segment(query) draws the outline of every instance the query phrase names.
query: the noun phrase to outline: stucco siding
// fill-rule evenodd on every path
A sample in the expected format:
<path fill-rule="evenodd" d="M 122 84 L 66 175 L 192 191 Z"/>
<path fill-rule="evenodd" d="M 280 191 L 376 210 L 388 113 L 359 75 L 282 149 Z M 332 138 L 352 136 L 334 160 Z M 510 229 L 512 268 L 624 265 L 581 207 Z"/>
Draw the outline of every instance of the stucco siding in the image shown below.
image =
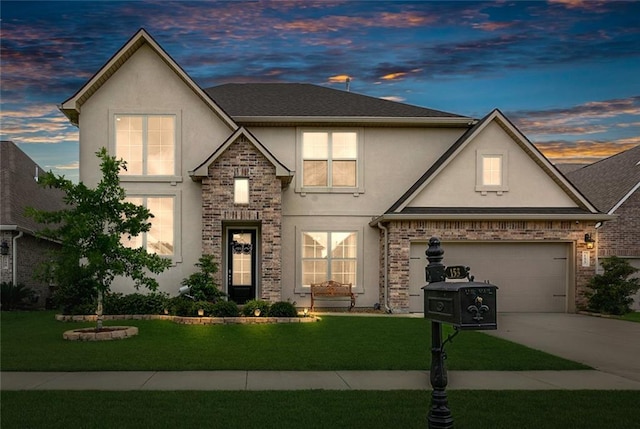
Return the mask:
<path fill-rule="evenodd" d="M 174 197 L 176 204 L 176 227 L 174 233 L 176 252 L 173 266 L 157 277 L 161 290 L 175 294 L 182 280 L 196 269 L 194 265 L 202 253 L 202 207 L 201 184 L 190 180 L 189 173 L 211 154 L 232 132 L 214 113 L 162 60 L 153 50 L 144 45 L 94 94 L 83 104 L 80 119 L 80 180 L 92 187 L 100 180 L 99 160 L 94 154 L 102 147 L 106 147 L 115 154 L 113 114 L 176 114 L 178 125 L 176 142 L 178 146 L 176 154 L 177 168 L 175 180 L 149 181 L 135 181 L 125 177 L 121 177 L 121 184 L 129 195 L 154 195 Z M 132 283 L 125 279 L 116 279 L 113 284 L 114 291 L 133 292 Z"/>
<path fill-rule="evenodd" d="M 490 124 L 452 159 L 448 165 L 410 202 L 409 207 L 576 207 L 575 203 L 529 155 L 495 122 Z M 477 151 L 486 151 L 507 154 L 506 162 L 507 173 L 506 184 L 509 189 L 501 193 L 489 191 L 484 193 L 476 190 L 477 166 Z"/>
<path fill-rule="evenodd" d="M 296 171 L 293 181 L 283 194 L 283 213 L 290 216 L 321 215 L 377 216 L 387 210 L 446 150 L 465 130 L 460 128 L 391 128 L 366 127 L 358 128 L 364 156 L 359 160 L 360 168 L 364 168 L 364 192 L 356 194 L 350 193 L 343 194 L 335 193 L 309 192 L 304 195 L 296 190 L 302 171 Z M 300 129 L 317 129 L 317 127 L 291 127 L 275 128 L 259 127 L 249 129 L 268 149 L 279 160 L 292 170 L 296 170 L 297 157 L 302 156 L 297 151 L 296 141 Z M 341 127 L 326 126 L 326 130 L 337 130 Z"/>

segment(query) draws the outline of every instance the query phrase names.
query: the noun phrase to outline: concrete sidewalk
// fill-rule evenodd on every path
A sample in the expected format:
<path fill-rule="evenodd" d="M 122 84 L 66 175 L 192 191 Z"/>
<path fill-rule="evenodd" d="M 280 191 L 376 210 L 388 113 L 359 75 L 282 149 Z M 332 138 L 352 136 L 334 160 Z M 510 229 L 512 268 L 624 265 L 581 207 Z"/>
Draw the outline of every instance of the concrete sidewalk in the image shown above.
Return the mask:
<path fill-rule="evenodd" d="M 0 372 L 0 390 L 108 390 L 115 391 L 138 390 L 244 390 L 248 391 L 269 390 L 430 390 L 429 371 L 168 371 L 164 372 L 148 371 L 114 372 Z M 517 372 L 495 371 L 449 371 L 448 390 L 640 390 L 640 382 L 599 371 L 585 370 L 581 371 L 525 371 Z"/>

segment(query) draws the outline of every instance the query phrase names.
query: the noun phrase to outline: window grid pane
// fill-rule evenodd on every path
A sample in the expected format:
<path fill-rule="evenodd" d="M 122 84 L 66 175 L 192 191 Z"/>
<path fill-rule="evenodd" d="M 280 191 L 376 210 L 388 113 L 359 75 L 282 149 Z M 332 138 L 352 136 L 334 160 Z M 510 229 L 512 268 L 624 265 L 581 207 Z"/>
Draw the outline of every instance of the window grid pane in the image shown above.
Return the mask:
<path fill-rule="evenodd" d="M 303 182 L 305 186 L 325 187 L 328 186 L 328 176 L 327 172 L 328 166 L 328 161 L 304 161 L 303 166 L 304 173 L 303 174 Z"/>
<path fill-rule="evenodd" d="M 333 186 L 338 187 L 356 187 L 356 161 L 334 161 L 332 164 L 333 176 L 332 178 Z"/>
<path fill-rule="evenodd" d="M 328 159 L 328 133 L 324 132 L 305 132 L 303 135 L 303 159 Z"/>

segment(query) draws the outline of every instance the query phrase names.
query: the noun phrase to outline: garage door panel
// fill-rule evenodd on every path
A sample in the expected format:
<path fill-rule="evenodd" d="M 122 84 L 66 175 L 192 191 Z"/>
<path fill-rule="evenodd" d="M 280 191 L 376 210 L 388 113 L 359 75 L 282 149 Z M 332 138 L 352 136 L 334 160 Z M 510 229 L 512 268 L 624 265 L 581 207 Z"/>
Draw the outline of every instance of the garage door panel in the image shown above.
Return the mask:
<path fill-rule="evenodd" d="M 498 286 L 498 310 L 505 312 L 562 312 L 566 311 L 569 243 L 507 243 L 445 242 L 441 245 L 445 251 L 443 263 L 448 266 L 455 265 L 469 266 L 476 281 L 488 281 Z M 426 244 L 421 245 L 415 244 L 416 249 L 412 248 L 412 255 L 423 254 L 418 262 L 415 258 L 410 265 L 411 281 L 417 276 L 424 277 L 424 268 L 427 263 L 425 254 Z M 423 311 L 422 306 L 412 309 L 412 311 Z"/>

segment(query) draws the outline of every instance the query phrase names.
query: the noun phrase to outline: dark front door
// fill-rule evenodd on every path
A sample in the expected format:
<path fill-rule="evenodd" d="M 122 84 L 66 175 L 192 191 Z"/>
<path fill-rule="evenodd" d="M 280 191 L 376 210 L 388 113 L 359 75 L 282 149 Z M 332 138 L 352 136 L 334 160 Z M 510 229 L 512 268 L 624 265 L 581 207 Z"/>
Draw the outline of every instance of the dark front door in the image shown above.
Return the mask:
<path fill-rule="evenodd" d="M 228 271 L 227 275 L 229 299 L 239 304 L 243 304 L 248 301 L 256 298 L 256 275 L 255 271 L 256 263 L 256 230 L 228 229 Z"/>

